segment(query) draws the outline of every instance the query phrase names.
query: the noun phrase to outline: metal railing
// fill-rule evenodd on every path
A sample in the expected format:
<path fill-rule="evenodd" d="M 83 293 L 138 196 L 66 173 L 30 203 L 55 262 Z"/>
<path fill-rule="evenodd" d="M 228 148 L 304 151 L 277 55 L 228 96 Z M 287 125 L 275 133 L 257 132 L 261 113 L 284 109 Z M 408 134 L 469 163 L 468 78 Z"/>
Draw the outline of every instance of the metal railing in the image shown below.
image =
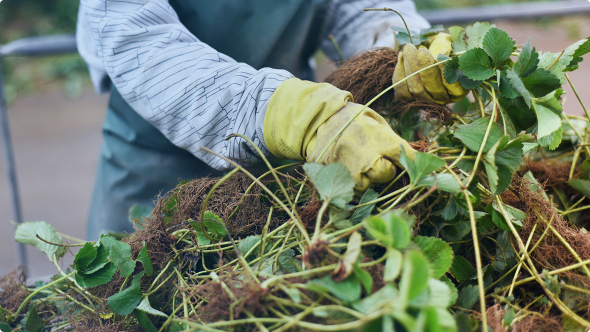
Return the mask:
<path fill-rule="evenodd" d="M 590 3 L 586 0 L 568 0 L 564 1 L 550 1 L 492 5 L 487 6 L 423 11 L 419 12 L 432 24 L 447 24 L 464 22 L 487 21 L 499 19 L 516 19 L 520 20 L 535 17 L 580 14 L 590 13 Z M 57 36 L 37 37 L 21 39 L 4 45 L 0 45 L 0 64 L 3 57 L 12 56 L 41 56 L 73 53 L 77 53 L 75 35 L 58 35 Z M 2 143 L 3 157 L 6 167 L 6 172 L 11 192 L 13 220 L 18 223 L 23 222 L 16 168 L 7 110 L 4 96 L 2 75 L 0 71 L 0 129 L 2 136 Z M 27 260 L 24 245 L 17 243 L 17 261 L 26 268 Z"/>

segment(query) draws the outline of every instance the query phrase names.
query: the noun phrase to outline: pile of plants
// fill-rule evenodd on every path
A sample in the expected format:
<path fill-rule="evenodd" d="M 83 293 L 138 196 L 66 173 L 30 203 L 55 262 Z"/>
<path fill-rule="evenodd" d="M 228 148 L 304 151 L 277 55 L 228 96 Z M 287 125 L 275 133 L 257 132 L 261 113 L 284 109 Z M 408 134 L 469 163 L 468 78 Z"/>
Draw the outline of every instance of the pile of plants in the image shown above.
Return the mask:
<path fill-rule="evenodd" d="M 391 72 L 397 58 L 394 50 L 372 50 L 345 63 L 330 80 L 354 93 L 357 100 L 369 99 L 399 133 L 418 151 L 413 161 L 403 153 L 399 161 L 404 167 L 393 181 L 355 194 L 353 179 L 344 165 L 307 163 L 270 167 L 266 173 L 255 175 L 229 160 L 236 167 L 222 178 L 206 178 L 180 184 L 160 199 L 149 216 L 133 218 L 137 231 L 126 236 L 104 235 L 97 241 L 70 244 L 46 222 L 30 222 L 19 225 L 15 237 L 17 241 L 30 244 L 47 254 L 59 271 L 50 282 L 27 286 L 23 273 L 16 271 L 0 279 L 0 331 L 17 331 L 285 331 L 587 331 L 590 327 L 590 235 L 585 227 L 590 220 L 590 119 L 564 114 L 562 85 L 569 81 L 567 72 L 577 69 L 584 54 L 590 52 L 590 39 L 584 39 L 557 53 L 540 53 L 528 42 L 519 47 L 507 33 L 487 23 L 477 23 L 466 28 L 450 27 L 454 54 L 437 59 L 448 83 L 459 81 L 472 95 L 450 108 L 421 101 L 395 102 L 381 97 L 393 88 L 367 89 L 364 82 L 340 79 L 353 69 L 366 77 L 384 69 L 369 59 L 384 61 Z M 398 34 L 398 40 L 419 44 L 438 29 Z M 80 247 L 71 266 L 64 269 L 59 261 L 73 247 Z"/>

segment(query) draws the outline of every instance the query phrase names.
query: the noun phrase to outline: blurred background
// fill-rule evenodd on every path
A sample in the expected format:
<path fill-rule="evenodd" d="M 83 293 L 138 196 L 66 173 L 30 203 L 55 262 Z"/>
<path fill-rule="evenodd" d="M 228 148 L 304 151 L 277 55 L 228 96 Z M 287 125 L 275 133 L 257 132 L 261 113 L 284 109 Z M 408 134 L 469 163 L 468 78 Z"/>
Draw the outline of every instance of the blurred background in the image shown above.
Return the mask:
<path fill-rule="evenodd" d="M 24 221 L 44 220 L 53 225 L 57 231 L 79 238 L 85 238 L 86 222 L 101 141 L 101 128 L 109 95 L 96 96 L 90 82 L 85 64 L 78 54 L 41 57 L 5 57 L 0 60 L 13 140 Z M 75 32 L 77 12 L 79 0 L 5 0 L 0 3 L 0 45 L 22 38 Z M 530 37 L 533 45 L 544 52 L 559 52 L 577 40 L 590 36 L 590 14 L 578 14 L 569 16 L 547 16 L 533 19 L 493 20 L 492 23 L 508 32 L 520 45 Z M 0 277 L 17 267 L 16 248 L 14 241 L 14 226 L 8 222 L 13 218 L 10 192 L 5 173 L 5 167 L 3 159 L 0 163 Z M 414 0 L 420 11 L 521 2 L 504 0 Z M 27 247 L 29 277 L 33 278 L 55 273 L 56 269 L 40 251 Z M 590 105 L 590 86 L 586 83 L 590 73 L 590 59 L 580 64 L 580 69 L 569 74 L 586 104 Z M 582 115 L 583 110 L 567 85 L 565 109 L 568 113 Z M 336 68 L 319 53 L 316 58 L 319 81 Z M 70 257 L 63 262 L 66 267 L 74 259 Z"/>

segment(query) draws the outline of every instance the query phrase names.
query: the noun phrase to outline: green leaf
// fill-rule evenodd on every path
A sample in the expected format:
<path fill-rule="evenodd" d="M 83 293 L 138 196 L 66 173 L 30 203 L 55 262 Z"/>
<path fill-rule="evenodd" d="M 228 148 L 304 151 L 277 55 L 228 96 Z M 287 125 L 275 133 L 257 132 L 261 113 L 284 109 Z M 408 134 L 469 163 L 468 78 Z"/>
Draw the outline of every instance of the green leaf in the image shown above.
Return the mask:
<path fill-rule="evenodd" d="M 539 98 L 544 96 L 557 89 L 561 87 L 561 84 L 559 78 L 546 69 L 538 68 L 527 76 L 521 77 L 521 81 L 532 96 Z"/>
<path fill-rule="evenodd" d="M 63 244 L 62 239 L 56 233 L 53 226 L 43 221 L 36 221 L 32 222 L 25 222 L 18 225 L 15 234 L 15 240 L 18 242 L 31 245 L 43 252 L 53 261 L 54 257 L 58 259 L 66 253 L 66 247 L 58 246 L 44 242 L 37 238 L 36 235 L 38 235 L 45 240 L 54 243 Z"/>
<path fill-rule="evenodd" d="M 412 183 L 416 184 L 423 178 L 434 171 L 444 166 L 445 162 L 440 158 L 431 154 L 416 152 L 414 161 L 408 158 L 402 148 L 402 152 L 403 152 L 400 156 L 400 161 L 407 171 L 410 177 Z"/>
<path fill-rule="evenodd" d="M 486 53 L 491 57 L 494 62 L 496 67 L 510 57 L 515 41 L 504 31 L 500 29 L 494 27 L 489 29 L 484 38 L 482 44 L 482 46 Z"/>
<path fill-rule="evenodd" d="M 27 313 L 21 324 L 24 324 L 24 326 L 27 332 L 43 332 L 45 331 L 45 327 L 43 319 L 40 317 L 35 307 L 31 306 L 30 310 Z"/>
<path fill-rule="evenodd" d="M 469 262 L 469 261 L 462 256 L 454 256 L 453 261 L 451 267 L 451 272 L 454 277 L 460 282 L 469 279 L 474 276 L 475 276 L 476 272 L 475 268 Z"/>
<path fill-rule="evenodd" d="M 334 282 L 329 274 L 320 279 L 313 279 L 306 284 L 306 288 L 313 291 L 328 292 L 332 294 L 336 297 L 346 302 L 352 302 L 358 300 L 361 295 L 361 286 L 357 277 L 353 274 L 346 279 L 340 282 Z"/>
<path fill-rule="evenodd" d="M 472 309 L 479 300 L 479 291 L 477 285 L 468 285 L 459 291 L 459 295 L 456 304 L 459 307 L 467 309 Z"/>
<path fill-rule="evenodd" d="M 97 248 L 90 242 L 88 242 L 79 250 L 74 259 L 74 264 L 76 271 L 83 271 L 88 269 L 88 267 L 96 257 L 97 253 Z"/>
<path fill-rule="evenodd" d="M 590 47 L 590 43 L 588 39 L 583 39 L 566 48 L 560 57 L 560 53 L 546 53 L 541 56 L 538 67 L 547 69 L 557 76 L 561 84 L 565 83 L 564 71 L 569 70 L 573 70 L 581 60 L 579 56 L 586 54 Z M 567 67 L 571 65 L 571 67 Z"/>
<path fill-rule="evenodd" d="M 76 281 L 81 287 L 88 288 L 94 287 L 105 284 L 111 281 L 117 270 L 117 268 L 113 263 L 109 263 L 104 265 L 99 269 L 91 273 L 76 273 L 75 276 Z"/>
<path fill-rule="evenodd" d="M 533 103 L 533 109 L 537 116 L 538 126 L 537 137 L 542 137 L 547 136 L 556 131 L 561 127 L 561 118 L 550 109 L 541 104 Z"/>
<path fill-rule="evenodd" d="M 488 79 L 494 75 L 495 73 L 489 57 L 485 51 L 480 48 L 475 48 L 467 51 L 459 57 L 459 62 L 460 68 L 464 75 L 473 80 L 484 80 Z"/>
<path fill-rule="evenodd" d="M 253 253 L 253 256 L 246 256 L 247 253 L 256 245 L 260 242 L 261 238 L 259 235 L 250 235 L 240 241 L 238 245 L 237 244 L 238 249 L 242 255 L 250 261 L 254 259 L 258 256 L 256 253 Z"/>
<path fill-rule="evenodd" d="M 451 36 L 452 46 L 452 50 L 455 52 L 460 52 L 465 51 L 469 48 L 468 47 L 465 41 L 465 30 L 461 27 L 457 26 L 453 26 L 448 29 L 449 33 Z"/>
<path fill-rule="evenodd" d="M 531 50 L 530 37 L 523 46 L 516 62 L 513 67 L 513 71 L 520 77 L 529 75 L 531 73 L 536 69 L 539 62 L 539 55 L 536 51 L 534 46 Z"/>
<path fill-rule="evenodd" d="M 0 322 L 0 331 L 5 332 L 10 332 L 12 331 L 11 327 L 7 324 Z"/>
<path fill-rule="evenodd" d="M 465 28 L 467 41 L 468 49 L 472 49 L 478 47 L 482 47 L 485 36 L 490 29 L 496 25 L 490 25 L 490 24 L 486 22 L 477 22 L 471 26 L 468 26 Z"/>
<path fill-rule="evenodd" d="M 446 242 L 439 238 L 422 236 L 416 236 L 413 240 L 422 250 L 422 252 L 429 262 L 432 269 L 432 277 L 437 279 L 443 276 L 449 269 L 452 263 L 454 254 L 452 249 Z"/>
<path fill-rule="evenodd" d="M 158 330 L 144 311 L 142 311 L 135 309 L 133 312 L 136 319 L 141 327 L 148 332 L 158 332 Z"/>
<path fill-rule="evenodd" d="M 568 185 L 577 191 L 585 196 L 590 198 L 590 181 L 581 179 L 572 179 L 567 182 Z"/>
<path fill-rule="evenodd" d="M 339 163 L 332 163 L 325 166 L 315 163 L 306 163 L 303 168 L 318 191 L 322 200 L 330 202 L 330 204 L 343 209 L 346 205 L 354 197 L 354 181 L 347 168 L 343 165 Z"/>
<path fill-rule="evenodd" d="M 141 301 L 143 296 L 142 291 L 140 286 L 141 282 L 141 277 L 145 274 L 142 272 L 135 276 L 130 287 L 122 291 L 111 296 L 107 300 L 107 304 L 111 309 L 114 312 L 120 315 L 125 316 L 133 312 L 134 309 L 139 305 Z"/>
<path fill-rule="evenodd" d="M 353 214 L 350 218 L 350 222 L 354 225 L 359 223 L 367 217 L 369 216 L 375 205 L 376 204 L 371 204 L 355 209 Z M 371 188 L 368 188 L 363 194 L 359 202 L 359 205 L 375 200 L 378 196 L 377 192 Z"/>
<path fill-rule="evenodd" d="M 210 232 L 212 236 L 216 239 L 222 239 L 227 237 L 227 233 L 225 229 L 223 220 L 218 216 L 214 213 L 210 211 L 206 211 L 203 216 L 203 221 L 202 221 L 208 232 Z"/>
<path fill-rule="evenodd" d="M 160 311 L 155 309 L 150 305 L 148 297 L 146 296 L 136 308 L 136 310 L 140 310 L 152 315 L 164 317 L 168 317 L 168 315 Z"/>
<path fill-rule="evenodd" d="M 352 306 L 354 309 L 366 315 L 370 309 L 376 304 L 383 301 L 394 301 L 398 293 L 398 292 L 394 285 L 389 283 L 371 295 L 366 297 L 359 301 L 353 303 Z"/>
<path fill-rule="evenodd" d="M 460 241 L 470 232 L 471 228 L 469 222 L 464 221 L 453 225 L 448 225 L 444 226 L 441 230 L 441 235 L 445 240 L 450 241 Z"/>
<path fill-rule="evenodd" d="M 454 135 L 466 145 L 472 152 L 478 152 L 482 144 L 490 119 L 488 118 L 481 118 L 467 125 L 460 125 Z M 485 146 L 483 150 L 484 153 L 488 152 L 503 135 L 503 134 L 497 124 L 493 123 Z"/>
<path fill-rule="evenodd" d="M 402 254 L 399 250 L 392 248 L 387 248 L 387 257 L 385 265 L 384 272 L 383 281 L 388 282 L 392 281 L 397 278 L 401 270 L 402 264 Z"/>
<path fill-rule="evenodd" d="M 458 298 L 458 291 L 454 284 L 447 276 L 444 276 L 440 278 L 440 281 L 444 282 L 449 288 L 451 293 L 450 297 L 449 306 L 451 306 L 455 304 Z"/>
<path fill-rule="evenodd" d="M 455 83 L 459 78 L 459 77 L 463 75 L 459 65 L 459 57 L 455 56 L 449 62 L 445 63 L 445 65 L 443 71 L 443 75 L 445 80 L 450 84 Z"/>
<path fill-rule="evenodd" d="M 522 138 L 518 138 L 510 142 L 506 145 L 496 152 L 495 159 L 497 164 L 503 164 L 507 166 L 511 169 L 515 171 L 519 168 L 522 161 L 523 147 Z"/>
<path fill-rule="evenodd" d="M 554 132 L 549 135 L 537 139 L 539 146 L 546 147 L 550 150 L 554 150 L 560 145 L 562 141 L 563 131 L 563 127 L 561 127 L 556 131 Z"/>
<path fill-rule="evenodd" d="M 361 283 L 367 294 L 370 294 L 372 289 L 373 284 L 373 280 L 371 274 L 362 268 L 357 264 L 356 263 L 353 267 L 353 271 L 356 276 Z"/>
<path fill-rule="evenodd" d="M 141 222 L 143 218 L 147 217 L 152 213 L 153 207 L 149 205 L 139 205 L 135 204 L 137 205 L 133 205 L 129 211 L 129 213 L 128 217 L 130 222 L 141 229 L 143 228 Z M 139 223 L 135 221 L 140 221 Z"/>
<path fill-rule="evenodd" d="M 452 297 L 451 290 L 449 286 L 443 281 L 432 278 L 428 279 L 429 299 L 428 304 L 432 306 L 446 309 L 451 305 Z"/>
<path fill-rule="evenodd" d="M 459 193 L 461 190 L 461 186 L 454 177 L 450 174 L 436 174 L 424 178 L 419 181 L 416 185 L 416 187 L 420 187 L 424 186 L 429 188 L 436 184 L 437 189 L 447 192 L 454 193 Z"/>
<path fill-rule="evenodd" d="M 410 251 L 405 255 L 400 284 L 400 290 L 402 303 L 406 303 L 414 298 L 426 288 L 431 272 L 430 265 L 426 257 L 420 251 Z"/>
<path fill-rule="evenodd" d="M 502 204 L 503 207 L 507 215 L 510 220 L 516 227 L 517 230 L 523 227 L 523 223 L 526 218 L 526 213 L 518 209 L 508 205 Z M 492 206 L 496 212 L 497 211 L 499 216 L 502 218 L 503 222 L 507 222 L 502 214 L 500 209 L 496 203 L 497 202 L 492 202 Z M 511 230 L 508 228 L 502 228 L 507 231 Z"/>
<path fill-rule="evenodd" d="M 498 140 L 490 150 L 485 154 L 483 159 L 490 188 L 493 194 L 498 194 L 505 190 L 504 186 L 499 186 L 499 180 L 500 178 L 498 172 L 499 169 L 495 159 L 497 151 L 507 145 L 509 138 L 508 136 L 504 136 L 499 140 Z"/>
<path fill-rule="evenodd" d="M 366 219 L 365 222 L 366 228 L 370 235 L 379 240 L 388 247 L 402 249 L 406 247 L 410 241 L 410 229 L 407 221 L 404 220 L 393 212 L 389 212 L 381 217 L 379 216 L 373 216 Z"/>
<path fill-rule="evenodd" d="M 512 86 L 523 98 L 529 108 L 531 107 L 531 97 L 529 92 L 525 86 L 521 79 L 513 70 L 514 69 L 509 69 L 505 72 Z"/>
<path fill-rule="evenodd" d="M 125 277 L 129 277 L 133 272 L 135 268 L 136 262 L 133 258 L 130 245 L 126 243 L 120 241 L 116 241 L 111 243 L 109 253 L 109 259 L 119 268 L 121 276 Z"/>
<path fill-rule="evenodd" d="M 509 99 L 515 98 L 519 96 L 520 95 L 518 91 L 513 87 L 509 79 L 506 75 L 508 74 L 505 70 L 501 75 L 500 78 L 500 82 L 499 91 L 501 95 L 502 96 Z"/>
<path fill-rule="evenodd" d="M 153 267 L 151 259 L 149 255 L 145 241 L 142 241 L 143 246 L 139 253 L 138 254 L 137 261 L 141 262 L 148 277 L 152 275 L 153 273 Z"/>

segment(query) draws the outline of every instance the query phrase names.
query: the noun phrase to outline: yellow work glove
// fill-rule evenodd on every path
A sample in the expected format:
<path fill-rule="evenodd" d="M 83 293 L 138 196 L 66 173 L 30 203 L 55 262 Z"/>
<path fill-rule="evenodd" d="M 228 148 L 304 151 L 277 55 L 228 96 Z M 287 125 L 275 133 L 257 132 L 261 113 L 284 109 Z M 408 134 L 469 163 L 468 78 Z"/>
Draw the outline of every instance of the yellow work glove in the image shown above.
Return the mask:
<path fill-rule="evenodd" d="M 326 83 L 316 83 L 292 78 L 280 84 L 271 97 L 265 116 L 263 128 L 264 140 L 271 153 L 278 158 L 313 161 L 321 163 L 340 162 L 350 171 L 355 183 L 355 191 L 365 191 L 371 183 L 384 183 L 392 180 L 396 173 L 396 165 L 400 167 L 399 158 L 402 146 L 409 157 L 414 159 L 414 151 L 407 142 L 398 136 L 381 116 L 369 108 L 363 110 L 342 133 L 340 137 L 330 146 L 325 154 L 318 160 L 320 154 L 344 124 L 364 106 L 352 102 L 352 95 Z"/>
<path fill-rule="evenodd" d="M 445 104 L 457 101 L 466 96 L 469 91 L 463 88 L 458 81 L 452 84 L 447 83 L 443 75 L 443 65 L 435 66 L 409 78 L 394 88 L 395 92 L 395 99 L 410 99 L 414 98 L 430 100 L 439 104 Z M 406 44 L 398 54 L 398 58 L 393 77 L 393 83 L 400 81 L 411 74 L 421 69 L 438 62 L 437 58 L 441 54 L 449 56 L 452 49 L 452 44 L 450 35 L 443 33 L 438 33 L 432 37 L 425 43 L 428 48 L 420 45 L 418 49 L 413 44 Z"/>

